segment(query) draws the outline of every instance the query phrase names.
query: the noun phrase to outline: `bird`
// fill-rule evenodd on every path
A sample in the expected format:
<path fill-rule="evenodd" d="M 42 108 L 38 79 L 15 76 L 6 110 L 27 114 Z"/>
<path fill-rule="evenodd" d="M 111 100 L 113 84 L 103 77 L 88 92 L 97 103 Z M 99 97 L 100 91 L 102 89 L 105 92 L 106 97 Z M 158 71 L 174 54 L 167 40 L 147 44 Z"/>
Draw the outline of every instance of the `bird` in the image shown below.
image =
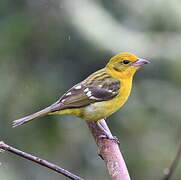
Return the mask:
<path fill-rule="evenodd" d="M 130 94 L 132 88 L 132 84 L 133 78 L 137 70 L 144 65 L 151 63 L 148 60 L 140 58 L 133 54 L 128 52 L 124 52 L 116 55 L 111 58 L 104 68 L 101 69 L 88 76 L 86 79 L 75 85 L 59 98 L 56 102 L 49 106 L 35 113 L 13 121 L 13 127 L 16 127 L 26 123 L 32 120 L 47 115 L 60 114 L 70 114 L 85 120 L 94 121 L 103 132 L 108 139 L 112 139 L 101 124 L 100 121 L 101 119 L 105 119 L 117 111 L 124 105 L 128 98 Z"/>

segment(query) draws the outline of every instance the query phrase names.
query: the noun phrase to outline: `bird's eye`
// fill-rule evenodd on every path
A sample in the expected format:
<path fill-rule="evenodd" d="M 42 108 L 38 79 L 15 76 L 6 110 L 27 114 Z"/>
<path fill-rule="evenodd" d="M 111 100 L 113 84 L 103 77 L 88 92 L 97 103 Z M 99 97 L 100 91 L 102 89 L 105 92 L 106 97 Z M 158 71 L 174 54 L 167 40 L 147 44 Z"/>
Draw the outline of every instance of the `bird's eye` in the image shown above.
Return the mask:
<path fill-rule="evenodd" d="M 122 60 L 123 64 L 129 64 L 131 62 L 128 60 L 123 60 L 123 62 Z"/>

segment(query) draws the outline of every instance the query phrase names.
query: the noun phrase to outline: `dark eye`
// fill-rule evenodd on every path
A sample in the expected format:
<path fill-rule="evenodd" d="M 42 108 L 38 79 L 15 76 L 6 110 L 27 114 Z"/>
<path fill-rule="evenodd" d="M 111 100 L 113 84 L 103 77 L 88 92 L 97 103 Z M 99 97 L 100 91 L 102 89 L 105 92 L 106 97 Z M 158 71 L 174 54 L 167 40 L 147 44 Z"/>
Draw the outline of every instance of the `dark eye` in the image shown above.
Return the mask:
<path fill-rule="evenodd" d="M 128 60 L 123 60 L 123 62 L 122 60 L 123 64 L 129 64 L 131 62 Z"/>

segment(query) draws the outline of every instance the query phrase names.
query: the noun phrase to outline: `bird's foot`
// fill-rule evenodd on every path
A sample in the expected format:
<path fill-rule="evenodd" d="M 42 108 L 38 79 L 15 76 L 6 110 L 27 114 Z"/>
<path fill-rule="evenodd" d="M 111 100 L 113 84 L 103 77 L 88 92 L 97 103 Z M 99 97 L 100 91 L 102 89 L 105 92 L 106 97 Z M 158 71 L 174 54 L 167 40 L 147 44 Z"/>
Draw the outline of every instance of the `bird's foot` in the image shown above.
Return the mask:
<path fill-rule="evenodd" d="M 102 139 L 108 139 L 112 140 L 119 145 L 120 145 L 119 139 L 115 136 L 114 136 L 107 134 L 103 134 L 105 135 L 100 135 L 99 138 Z"/>

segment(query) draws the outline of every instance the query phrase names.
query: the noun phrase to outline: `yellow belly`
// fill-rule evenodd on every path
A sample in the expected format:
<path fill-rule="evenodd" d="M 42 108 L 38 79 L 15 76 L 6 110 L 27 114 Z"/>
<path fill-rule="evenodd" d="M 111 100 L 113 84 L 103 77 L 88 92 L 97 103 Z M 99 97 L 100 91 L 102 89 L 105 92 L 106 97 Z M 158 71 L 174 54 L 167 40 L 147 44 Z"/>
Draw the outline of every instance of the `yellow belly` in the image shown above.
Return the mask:
<path fill-rule="evenodd" d="M 128 97 L 129 96 L 121 96 L 117 95 L 119 96 L 113 99 L 114 100 L 99 102 L 95 103 L 88 106 L 84 108 L 83 108 L 82 112 L 83 110 L 82 116 L 80 118 L 84 119 L 89 120 L 97 121 L 103 118 L 105 118 L 109 116 L 118 110 L 123 106 L 126 101 Z"/>
<path fill-rule="evenodd" d="M 126 81 L 124 84 L 124 80 L 122 83 L 121 81 L 121 88 L 119 93 L 116 97 L 111 100 L 99 102 L 94 103 L 87 106 L 86 107 L 78 108 L 67 109 L 59 111 L 57 114 L 71 114 L 76 116 L 82 119 L 87 120 L 97 121 L 103 118 L 105 118 L 109 116 L 121 108 L 127 100 L 130 94 L 132 82 L 130 79 L 130 82 Z"/>

